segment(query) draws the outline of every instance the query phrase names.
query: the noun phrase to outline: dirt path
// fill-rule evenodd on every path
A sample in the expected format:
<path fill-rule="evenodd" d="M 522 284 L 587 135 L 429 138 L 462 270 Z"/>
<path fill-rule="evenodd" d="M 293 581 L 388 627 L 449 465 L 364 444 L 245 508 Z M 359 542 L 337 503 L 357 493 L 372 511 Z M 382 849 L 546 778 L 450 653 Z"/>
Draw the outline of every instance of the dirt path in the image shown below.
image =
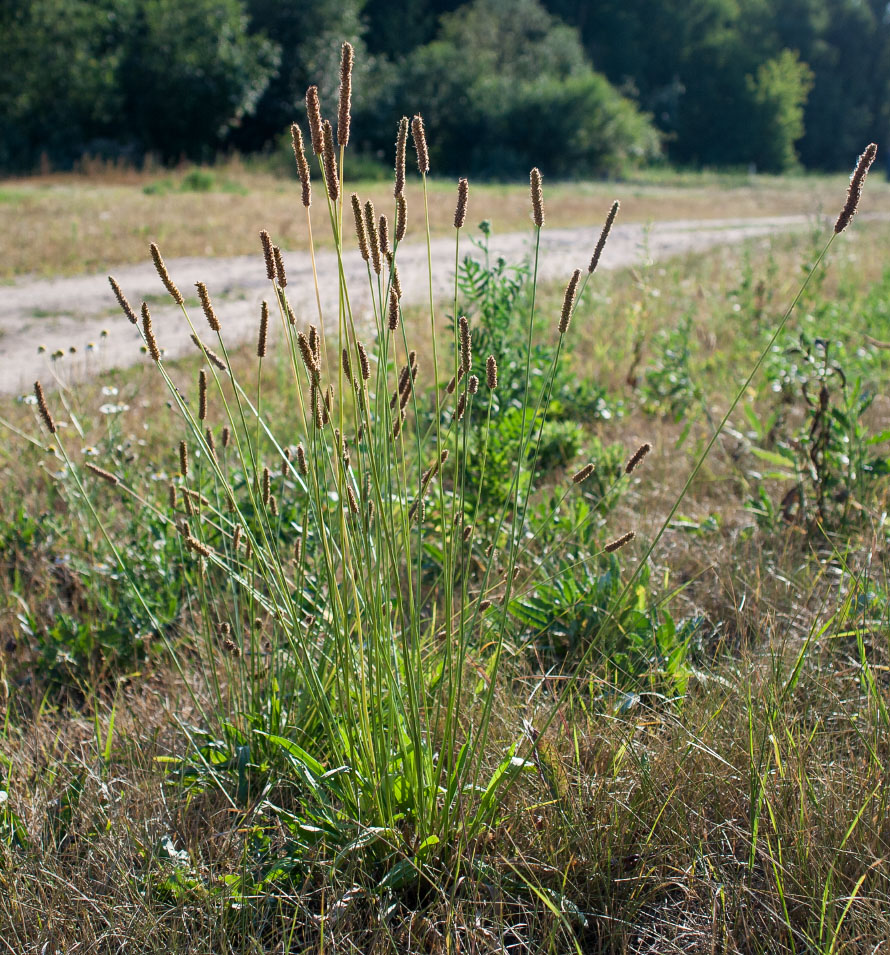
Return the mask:
<path fill-rule="evenodd" d="M 65 352 L 63 378 L 80 378 L 141 360 L 139 333 L 118 310 L 105 274 L 48 280 L 23 279 L 0 289 L 0 393 L 22 394 L 30 390 L 35 377 L 52 380 L 48 357 L 59 348 Z M 644 239 L 654 260 L 768 234 L 806 227 L 810 220 L 802 215 L 751 219 L 661 222 L 650 226 L 647 239 L 643 225 L 616 225 L 603 254 L 601 268 L 616 268 L 641 262 Z M 171 275 L 187 299 L 194 295 L 193 283 L 200 280 L 207 283 L 221 320 L 227 346 L 252 338 L 256 333 L 261 299 L 271 294 L 260 254 L 221 259 L 182 258 L 167 262 Z M 144 297 L 149 301 L 158 342 L 171 358 L 194 348 L 188 327 L 179 309 L 170 303 L 147 255 L 147 264 L 112 270 L 135 309 Z M 542 234 L 539 275 L 545 280 L 566 280 L 574 268 L 585 268 L 599 234 L 600 224 L 590 227 L 547 230 Z M 397 256 L 405 304 L 422 304 L 428 297 L 426 244 L 415 239 L 402 245 Z M 289 300 L 300 319 L 316 320 L 317 310 L 308 252 L 285 254 Z M 365 264 L 351 249 L 343 259 L 355 317 L 367 316 L 371 307 Z M 322 252 L 317 259 L 323 311 L 328 325 L 337 320 L 337 260 L 333 252 Z M 434 293 L 440 300 L 449 296 L 453 287 L 454 243 L 451 239 L 433 241 Z M 515 233 L 492 237 L 492 253 L 514 263 L 530 254 L 530 233 Z M 205 325 L 199 306 L 190 312 L 201 334 Z M 474 251 L 469 241 L 462 242 L 462 254 Z"/>

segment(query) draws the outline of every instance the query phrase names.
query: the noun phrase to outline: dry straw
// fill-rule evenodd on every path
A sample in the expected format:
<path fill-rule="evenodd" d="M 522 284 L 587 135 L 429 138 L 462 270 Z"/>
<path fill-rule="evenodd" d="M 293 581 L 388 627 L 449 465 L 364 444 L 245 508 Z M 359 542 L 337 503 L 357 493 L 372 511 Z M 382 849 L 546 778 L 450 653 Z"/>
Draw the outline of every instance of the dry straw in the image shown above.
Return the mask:
<path fill-rule="evenodd" d="M 221 326 L 212 304 L 206 284 L 202 282 L 196 282 L 195 286 L 197 290 L 200 302 L 209 326 L 212 331 L 219 333 L 221 329 Z"/>
<path fill-rule="evenodd" d="M 120 286 L 114 277 L 108 276 L 109 283 L 122 310 L 130 322 L 135 325 L 138 321 L 137 316 L 124 295 Z"/>
<path fill-rule="evenodd" d="M 332 202 L 336 202 L 340 193 L 340 188 L 337 163 L 333 139 L 333 131 L 329 121 L 325 120 L 322 126 L 323 148 L 323 162 L 325 179 L 328 195 Z"/>
<path fill-rule="evenodd" d="M 593 254 L 588 269 L 589 275 L 594 272 L 599 262 L 604 247 L 618 212 L 620 205 L 619 201 L 615 200 L 612 205 L 605 222 Z"/>
<path fill-rule="evenodd" d="M 630 474 L 635 470 L 651 450 L 651 443 L 645 442 L 638 448 L 627 462 L 625 468 L 625 473 Z"/>
<path fill-rule="evenodd" d="M 354 215 L 356 232 L 359 247 L 362 257 L 366 262 L 370 262 L 370 252 L 368 244 L 364 221 L 364 217 L 360 199 L 357 193 L 351 194 L 351 202 Z"/>
<path fill-rule="evenodd" d="M 834 227 L 834 233 L 838 234 L 846 229 L 856 212 L 861 196 L 864 181 L 877 153 L 877 147 L 875 143 L 870 143 L 860 156 L 850 181 L 846 203 L 841 212 Z"/>
<path fill-rule="evenodd" d="M 310 170 L 305 154 L 302 133 L 298 123 L 293 123 L 291 127 L 293 149 L 302 188 L 302 203 L 308 209 L 311 204 L 311 193 Z"/>
<path fill-rule="evenodd" d="M 40 381 L 35 381 L 34 386 L 34 391 L 39 412 L 49 433 L 56 434 L 56 426 L 48 407 L 43 389 Z"/>
<path fill-rule="evenodd" d="M 273 247 L 270 235 L 267 230 L 263 229 L 259 234 L 263 251 L 267 277 L 270 281 L 274 281 L 276 274 Z"/>
<path fill-rule="evenodd" d="M 337 140 L 340 147 L 345 149 L 348 144 L 350 131 L 351 110 L 352 70 L 353 69 L 354 53 L 353 46 L 348 42 L 344 42 L 342 47 L 340 73 L 339 109 L 338 114 Z"/>
<path fill-rule="evenodd" d="M 147 346 L 152 359 L 156 362 L 160 361 L 161 355 L 153 330 L 151 316 L 147 305 L 144 301 L 141 307 L 143 331 Z"/>
<path fill-rule="evenodd" d="M 612 553 L 624 546 L 635 538 L 635 531 L 630 531 L 606 544 L 604 550 L 608 553 Z"/>
<path fill-rule="evenodd" d="M 395 199 L 403 198 L 406 175 L 406 147 L 409 121 L 407 117 L 403 116 L 400 121 L 396 143 L 394 195 Z"/>
<path fill-rule="evenodd" d="M 317 86 L 312 85 L 308 89 L 306 95 L 307 116 L 309 124 L 312 148 L 315 155 L 321 155 L 323 151 L 323 132 L 318 90 Z"/>
<path fill-rule="evenodd" d="M 258 358 L 262 359 L 266 356 L 268 335 L 269 315 L 269 308 L 268 303 L 264 300 L 261 306 L 261 314 L 256 353 Z"/>
<path fill-rule="evenodd" d="M 181 306 L 184 304 L 184 299 L 178 289 L 172 281 L 159 249 L 156 243 L 151 243 L 150 248 L 155 267 L 164 285 L 168 292 L 177 304 Z"/>
<path fill-rule="evenodd" d="M 422 116 L 418 113 L 413 117 L 412 124 L 412 135 L 417 155 L 418 169 L 421 175 L 426 175 L 429 171 L 429 159 L 425 131 Z"/>
<path fill-rule="evenodd" d="M 580 277 L 580 270 L 576 268 L 568 284 L 565 292 L 560 321 L 558 327 L 559 334 L 563 335 L 567 332 L 574 308 L 577 289 Z"/>
<path fill-rule="evenodd" d="M 533 213 L 533 219 L 535 226 L 539 229 L 543 227 L 544 223 L 544 213 L 542 183 L 542 177 L 539 169 L 536 167 L 530 171 L 530 188 Z"/>
<path fill-rule="evenodd" d="M 468 204 L 468 180 L 465 178 L 461 178 L 458 183 L 458 194 L 454 220 L 454 227 L 458 229 L 462 228 L 466 219 Z"/>

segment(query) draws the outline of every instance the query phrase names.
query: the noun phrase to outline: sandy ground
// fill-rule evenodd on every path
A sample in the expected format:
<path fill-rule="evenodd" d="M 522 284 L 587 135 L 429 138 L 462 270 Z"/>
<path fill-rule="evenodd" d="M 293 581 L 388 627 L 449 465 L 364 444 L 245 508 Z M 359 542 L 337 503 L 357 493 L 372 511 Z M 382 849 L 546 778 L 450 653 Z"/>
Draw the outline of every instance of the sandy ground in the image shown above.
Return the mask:
<path fill-rule="evenodd" d="M 38 376 L 51 383 L 50 355 L 60 348 L 66 355 L 55 368 L 64 380 L 87 377 L 103 370 L 143 361 L 139 331 L 119 311 L 105 274 L 45 280 L 21 279 L 0 289 L 0 392 L 11 394 L 27 393 Z M 617 268 L 641 263 L 645 244 L 653 261 L 764 235 L 808 227 L 812 220 L 802 215 L 749 219 L 660 222 L 647 227 L 640 225 L 617 225 L 613 230 L 602 257 L 601 268 Z M 188 300 L 195 297 L 194 282 L 203 280 L 211 291 L 227 347 L 255 337 L 262 298 L 273 299 L 261 255 L 226 258 L 184 258 L 167 261 L 172 277 Z M 112 271 L 135 309 L 147 297 L 158 342 L 168 358 L 194 350 L 187 321 L 165 293 L 147 253 L 145 265 L 121 267 Z M 597 226 L 543 231 L 539 274 L 543 280 L 567 280 L 574 268 L 586 269 L 601 228 Z M 421 304 L 428 299 L 427 249 L 421 240 L 403 242 L 397 257 L 405 304 Z M 309 253 L 285 253 L 289 299 L 300 320 L 316 321 L 318 316 Z M 371 306 L 366 267 L 358 252 L 349 250 L 343 258 L 354 315 L 367 321 Z M 324 251 L 316 257 L 325 327 L 337 326 L 337 255 Z M 434 294 L 440 301 L 449 298 L 453 289 L 454 242 L 445 238 L 432 243 Z M 530 232 L 493 236 L 492 254 L 516 263 L 532 253 Z M 189 309 L 193 323 L 211 346 L 213 341 L 199 306 Z M 461 246 L 461 254 L 478 254 L 466 239 Z"/>

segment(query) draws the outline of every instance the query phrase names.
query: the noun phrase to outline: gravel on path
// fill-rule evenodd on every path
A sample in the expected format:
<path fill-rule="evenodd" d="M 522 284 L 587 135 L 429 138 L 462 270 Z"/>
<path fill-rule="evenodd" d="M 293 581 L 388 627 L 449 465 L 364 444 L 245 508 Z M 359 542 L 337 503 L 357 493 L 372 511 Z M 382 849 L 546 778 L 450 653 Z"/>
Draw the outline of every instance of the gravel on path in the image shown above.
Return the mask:
<path fill-rule="evenodd" d="M 148 360 L 140 354 L 141 336 L 119 310 L 105 274 L 41 280 L 22 278 L 0 289 L 0 393 L 23 394 L 31 390 L 35 378 L 53 379 L 48 366 L 54 351 L 64 351 L 64 379 L 84 378 L 105 370 Z M 805 228 L 813 220 L 803 215 L 746 219 L 666 221 L 649 225 L 616 225 L 612 231 L 598 268 L 611 269 L 639 264 L 646 253 L 654 261 L 782 231 Z M 262 298 L 273 300 L 262 257 L 258 255 L 226 258 L 184 258 L 167 261 L 169 273 L 187 299 L 196 297 L 194 282 L 205 281 L 213 299 L 227 347 L 255 338 Z M 167 298 L 146 249 L 146 264 L 111 270 L 137 313 L 143 297 L 148 299 L 157 340 L 169 359 L 194 350 L 189 327 L 178 307 Z M 601 228 L 597 226 L 542 230 L 538 276 L 540 281 L 567 280 L 574 268 L 586 269 Z M 317 321 L 318 315 L 309 252 L 285 253 L 288 298 L 300 321 Z M 405 305 L 423 304 L 429 297 L 426 242 L 411 240 L 400 245 L 397 260 Z M 372 308 L 365 262 L 351 247 L 342 258 L 356 322 L 368 321 Z M 316 256 L 322 310 L 327 328 L 337 326 L 338 262 L 334 251 L 320 251 Z M 454 271 L 454 239 L 437 239 L 432 242 L 433 290 L 437 300 L 447 300 L 452 295 Z M 532 231 L 491 237 L 491 254 L 516 263 L 531 255 Z M 199 306 L 189 311 L 198 332 L 212 348 L 214 337 L 209 334 Z M 461 256 L 481 254 L 466 238 L 461 244 Z"/>

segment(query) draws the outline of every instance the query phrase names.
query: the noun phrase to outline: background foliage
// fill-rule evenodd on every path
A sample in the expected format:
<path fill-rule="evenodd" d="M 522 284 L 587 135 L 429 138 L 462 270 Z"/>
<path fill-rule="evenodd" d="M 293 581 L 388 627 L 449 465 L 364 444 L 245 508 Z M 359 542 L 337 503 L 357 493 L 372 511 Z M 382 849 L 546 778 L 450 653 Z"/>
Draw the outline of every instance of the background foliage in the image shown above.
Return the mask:
<path fill-rule="evenodd" d="M 882 141 L 890 123 L 890 23 L 883 0 L 647 0 L 477 0 L 461 6 L 456 0 L 200 0 L 184 5 L 170 0 L 5 0 L 0 5 L 0 51 L 6 68 L 0 76 L 0 169 L 31 170 L 46 157 L 53 166 L 67 167 L 85 153 L 140 161 L 148 152 L 168 162 L 184 157 L 206 160 L 222 149 L 269 149 L 300 110 L 306 86 L 317 82 L 328 109 L 334 103 L 340 42 L 350 38 L 358 50 L 356 141 L 367 155 L 388 161 L 392 126 L 397 118 L 423 107 L 438 135 L 433 145 L 436 171 L 507 177 L 527 169 L 533 157 L 549 175 L 619 174 L 629 165 L 664 155 L 673 162 L 694 165 L 740 165 L 778 172 L 798 164 L 821 169 L 843 169 L 866 141 Z"/>

